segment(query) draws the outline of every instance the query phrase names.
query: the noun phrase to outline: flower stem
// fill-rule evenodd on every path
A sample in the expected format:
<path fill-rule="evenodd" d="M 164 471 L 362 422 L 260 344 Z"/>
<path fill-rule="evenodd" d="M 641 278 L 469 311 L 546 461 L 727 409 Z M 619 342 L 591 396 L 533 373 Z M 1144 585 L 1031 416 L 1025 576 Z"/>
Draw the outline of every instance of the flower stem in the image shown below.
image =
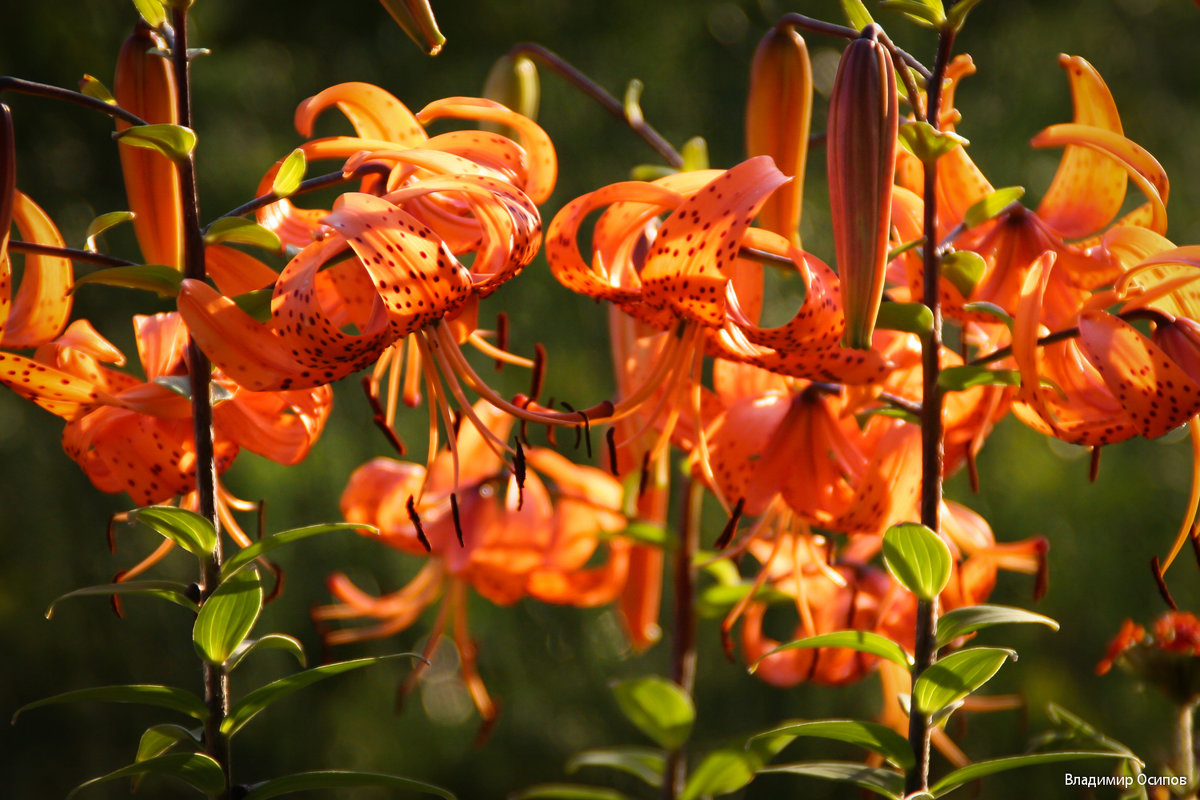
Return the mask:
<path fill-rule="evenodd" d="M 301 182 L 296 190 L 287 197 L 294 196 L 351 181 L 371 173 L 384 174 L 390 173 L 390 168 L 381 164 L 364 164 L 349 173 L 340 170 L 309 178 Z M 218 219 L 244 216 L 281 199 L 272 192 L 257 197 L 246 203 L 221 215 Z"/>
<path fill-rule="evenodd" d="M 674 615 L 671 645 L 671 667 L 670 678 L 691 697 L 694 691 L 697 659 L 695 606 L 694 601 L 696 573 L 695 556 L 699 548 L 701 509 L 705 488 L 699 480 L 688 480 L 685 489 L 685 500 L 681 523 L 681 540 L 675 553 L 674 574 Z M 682 793 L 687 781 L 687 753 L 685 743 L 667 753 L 661 800 L 674 800 Z"/>
<path fill-rule="evenodd" d="M 7 91 L 59 100 L 91 109 L 136 125 L 147 125 L 146 121 L 121 107 L 75 91 L 8 76 L 0 77 L 0 93 Z"/>
<path fill-rule="evenodd" d="M 942 421 L 943 396 L 939 386 L 942 319 L 939 302 L 940 255 L 935 248 L 927 247 L 924 253 L 924 303 L 932 311 L 933 323 L 930 331 L 922 340 L 923 386 L 921 409 L 922 455 L 921 522 L 935 532 L 939 530 L 939 512 L 943 494 L 942 475 L 944 436 Z M 928 790 L 931 729 L 928 716 L 917 712 L 915 698 L 910 698 L 909 741 L 916 759 L 916 765 L 906 773 L 905 794 Z M 936 660 L 937 599 L 918 602 L 915 629 L 915 648 L 912 674 L 914 687 L 922 672 Z M 940 33 L 937 57 L 927 87 L 927 121 L 937 129 L 940 112 L 942 79 L 953 47 L 954 31 L 948 28 Z M 936 241 L 937 220 L 936 161 L 925 166 L 923 192 L 924 216 L 923 223 L 926 242 Z"/>
<path fill-rule="evenodd" d="M 790 25 L 810 32 L 853 40 L 859 37 L 860 31 L 853 28 L 826 22 L 792 12 L 782 16 L 776 26 Z M 930 80 L 932 74 L 917 59 L 906 52 L 892 45 L 890 41 L 886 43 L 889 49 L 905 63 L 926 80 Z"/>
<path fill-rule="evenodd" d="M 59 257 L 96 264 L 105 267 L 138 266 L 137 262 L 130 261 L 116 257 L 90 251 L 63 247 L 59 247 L 17 240 L 10 240 L 8 246 L 10 251 L 44 256 Z"/>
<path fill-rule="evenodd" d="M 671 166 L 678 168 L 683 165 L 683 159 L 679 152 L 655 129 L 643 120 L 630 119 L 623 104 L 579 70 L 545 47 L 534 43 L 521 43 L 512 48 L 510 55 L 524 55 L 554 71 L 597 103 L 606 111 L 626 124 Z"/>
<path fill-rule="evenodd" d="M 196 490 L 200 515 L 208 519 L 219 532 L 219 522 L 216 509 L 217 485 L 211 393 L 211 364 L 193 338 L 189 338 L 187 351 L 192 400 L 196 459 Z M 208 711 L 204 727 L 204 751 L 220 765 L 225 777 L 225 787 L 220 797 L 228 798 L 232 786 L 228 742 L 220 727 L 230 710 L 228 673 L 224 666 L 203 663 L 204 698 Z M 206 273 L 204 244 L 200 224 L 194 153 L 178 162 L 183 215 L 184 245 L 184 276 L 191 279 L 204 280 Z M 177 87 L 177 114 L 180 125 L 191 128 L 190 77 L 187 36 L 187 8 L 180 5 L 171 7 L 171 23 L 175 34 L 171 54 Z M 222 545 L 218 534 L 213 552 L 203 560 L 201 603 L 205 602 L 219 584 L 222 559 Z"/>
<path fill-rule="evenodd" d="M 1197 797 L 1195 782 L 1196 778 L 1196 767 L 1193 735 L 1194 727 L 1194 714 L 1197 702 L 1188 702 L 1181 704 L 1176 720 L 1175 760 L 1174 769 L 1176 775 L 1185 779 L 1189 792 L 1187 797 L 1193 798 Z"/>

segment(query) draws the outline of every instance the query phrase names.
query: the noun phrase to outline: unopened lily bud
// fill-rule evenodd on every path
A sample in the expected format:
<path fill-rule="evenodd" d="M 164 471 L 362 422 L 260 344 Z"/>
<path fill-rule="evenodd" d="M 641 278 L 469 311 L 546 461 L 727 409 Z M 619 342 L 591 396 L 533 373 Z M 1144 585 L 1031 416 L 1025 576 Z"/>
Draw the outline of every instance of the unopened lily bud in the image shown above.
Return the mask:
<path fill-rule="evenodd" d="M 888 51 L 878 40 L 883 30 L 872 23 L 847 47 L 840 61 L 831 96 L 828 125 L 827 156 L 830 202 L 836 255 L 846 324 L 842 345 L 858 349 L 869 349 L 883 290 L 887 255 L 898 121 L 898 104 L 895 71 Z"/>
<path fill-rule="evenodd" d="M 1159 323 L 1156 327 L 1152 336 L 1153 341 L 1185 372 L 1200 382 L 1200 323 L 1186 317 L 1178 317 L 1170 321 Z"/>
<path fill-rule="evenodd" d="M 176 166 L 167 156 L 149 149 L 123 146 L 118 148 L 130 211 L 134 213 L 134 230 L 145 262 L 179 267 L 182 262 L 182 209 L 179 174 Z M 170 60 L 150 51 L 166 49 L 164 41 L 146 25 L 140 23 L 125 41 L 119 53 L 113 91 L 117 104 L 151 124 L 177 123 L 177 92 Z M 118 133 L 131 127 L 127 122 L 117 121 Z"/>
<path fill-rule="evenodd" d="M 811 61 L 803 38 L 791 25 L 773 27 L 759 44 L 754 57 L 745 119 L 747 156 L 770 155 L 783 174 L 792 178 L 791 182 L 777 190 L 759 211 L 760 226 L 789 238 L 792 243 L 800 245 L 799 227 L 802 209 L 803 189 L 812 111 L 813 85 Z"/>
<path fill-rule="evenodd" d="M 446 40 L 440 31 L 428 0 L 381 0 L 384 7 L 406 33 L 427 55 L 434 56 L 440 52 Z"/>
<path fill-rule="evenodd" d="M 510 54 L 503 55 L 494 63 L 485 81 L 482 96 L 500 103 L 510 109 L 536 121 L 540 100 L 540 81 L 535 63 L 527 56 Z M 518 135 L 511 127 L 486 121 L 481 123 L 482 128 L 516 139 Z"/>

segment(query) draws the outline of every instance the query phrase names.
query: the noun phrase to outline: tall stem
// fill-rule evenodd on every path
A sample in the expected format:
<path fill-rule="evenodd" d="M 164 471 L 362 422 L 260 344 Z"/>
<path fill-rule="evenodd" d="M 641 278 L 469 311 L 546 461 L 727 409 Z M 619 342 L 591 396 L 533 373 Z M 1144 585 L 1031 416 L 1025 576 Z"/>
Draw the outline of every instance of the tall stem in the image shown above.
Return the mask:
<path fill-rule="evenodd" d="M 1196 702 L 1188 702 L 1181 705 L 1176 720 L 1175 762 L 1174 769 L 1176 775 L 1185 779 L 1189 793 L 1186 797 L 1197 798 L 1195 753 L 1193 735 L 1194 727 L 1194 714 L 1196 706 Z"/>
<path fill-rule="evenodd" d="M 697 657 L 694 589 L 696 577 L 695 556 L 699 548 L 701 508 L 704 495 L 704 485 L 699 481 L 689 480 L 685 487 L 686 496 L 681 523 L 680 542 L 675 554 L 674 573 L 674 615 L 671 645 L 671 680 L 680 685 L 690 697 L 694 692 Z M 661 800 L 674 800 L 682 793 L 687 781 L 687 760 L 686 745 L 681 745 L 667 753 Z"/>
<path fill-rule="evenodd" d="M 219 529 L 216 506 L 217 486 L 211 394 L 211 364 L 192 337 L 188 339 L 188 360 L 192 402 L 196 456 L 196 490 L 199 513 Z M 219 763 L 225 775 L 226 785 L 222 797 L 230 796 L 231 781 L 228 742 L 219 727 L 229 712 L 228 672 L 224 667 L 205 662 L 203 666 L 204 697 L 208 711 L 204 734 L 205 752 Z M 186 278 L 204 280 L 206 276 L 205 254 L 200 222 L 194 155 L 190 154 L 179 163 L 184 238 L 184 274 Z M 187 32 L 187 10 L 183 7 L 172 7 L 171 20 L 175 36 L 172 51 L 172 63 L 177 85 L 177 115 L 180 125 L 191 128 L 190 77 Z M 222 560 L 222 547 L 219 534 L 213 552 L 203 561 L 201 601 L 205 601 L 218 585 Z"/>
<path fill-rule="evenodd" d="M 935 531 L 939 531 L 939 511 L 943 495 L 942 476 L 944 437 L 942 422 L 943 395 L 938 384 L 942 338 L 942 317 L 939 304 L 940 252 L 931 244 L 937 240 L 936 160 L 925 165 L 923 190 L 925 247 L 924 252 L 924 303 L 932 312 L 933 326 L 922 342 L 923 386 L 921 414 L 922 456 L 921 523 Z M 930 746 L 929 717 L 916 711 L 915 702 L 910 706 L 909 741 L 917 762 L 906 775 L 905 793 L 910 794 L 928 789 Z M 937 599 L 918 602 L 915 630 L 915 661 L 912 673 L 914 686 L 921 673 L 932 664 L 936 656 Z M 942 80 L 953 48 L 954 33 L 952 29 L 941 31 L 937 56 L 927 88 L 927 120 L 935 129 L 939 128 Z"/>

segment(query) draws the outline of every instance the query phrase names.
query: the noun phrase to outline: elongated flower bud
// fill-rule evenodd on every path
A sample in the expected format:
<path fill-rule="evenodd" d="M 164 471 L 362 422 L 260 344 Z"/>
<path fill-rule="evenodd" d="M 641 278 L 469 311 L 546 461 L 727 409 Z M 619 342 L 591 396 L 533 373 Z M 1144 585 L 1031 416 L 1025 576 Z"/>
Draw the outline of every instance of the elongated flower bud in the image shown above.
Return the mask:
<path fill-rule="evenodd" d="M 761 209 L 759 216 L 761 226 L 789 238 L 792 243 L 800 245 L 799 225 L 802 211 L 803 187 L 811 122 L 813 90 L 812 69 L 805 41 L 792 26 L 776 26 L 769 31 L 759 44 L 754 57 L 745 119 L 747 153 L 749 157 L 768 155 L 772 157 L 780 171 L 794 180 L 778 189 Z"/>
<path fill-rule="evenodd" d="M 846 324 L 842 345 L 858 349 L 869 349 L 883 290 L 887 255 L 898 119 L 898 103 L 895 73 L 888 50 L 877 40 L 882 29 L 872 23 L 847 47 L 840 61 L 831 96 L 828 126 L 827 157 L 830 201 L 837 262 Z"/>
<path fill-rule="evenodd" d="M 434 56 L 440 52 L 446 40 L 440 31 L 428 0 L 381 0 L 384 7 L 405 32 L 427 55 Z"/>
<path fill-rule="evenodd" d="M 179 267 L 182 262 L 182 212 L 179 175 L 176 167 L 169 158 L 153 150 L 124 146 L 118 147 L 130 210 L 136 214 L 132 224 L 145 262 Z M 119 53 L 113 91 L 117 104 L 152 124 L 178 122 L 174 76 L 168 59 L 148 51 L 165 48 L 164 41 L 146 25 L 140 24 L 125 41 Z M 117 121 L 117 131 L 130 128 L 128 123 Z"/>
<path fill-rule="evenodd" d="M 510 109 L 532 120 L 536 120 L 540 102 L 540 83 L 536 64 L 526 56 L 509 54 L 502 56 L 494 63 L 485 81 L 482 96 L 500 103 Z M 484 120 L 479 127 L 517 140 L 520 136 L 513 127 Z"/>

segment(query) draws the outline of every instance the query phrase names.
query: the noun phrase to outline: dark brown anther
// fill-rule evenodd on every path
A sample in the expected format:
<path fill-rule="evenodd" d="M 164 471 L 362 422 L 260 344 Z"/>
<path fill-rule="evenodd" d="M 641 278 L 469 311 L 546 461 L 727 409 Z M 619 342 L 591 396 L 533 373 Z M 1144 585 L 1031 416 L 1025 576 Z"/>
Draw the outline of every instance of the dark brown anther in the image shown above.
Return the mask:
<path fill-rule="evenodd" d="M 407 500 L 406 505 L 406 509 L 409 517 L 415 529 L 417 537 L 420 542 L 427 552 L 432 552 L 432 547 L 423 530 L 419 516 L 416 510 L 414 497 L 410 495 Z"/>
<path fill-rule="evenodd" d="M 575 426 L 576 439 L 574 447 L 577 451 L 582 441 L 583 431 L 580 426 Z M 580 413 L 570 404 L 566 401 L 561 401 L 560 405 L 570 413 Z M 584 415 L 584 419 L 586 422 L 586 415 Z"/>
<path fill-rule="evenodd" d="M 737 527 L 744 510 L 745 498 L 739 498 L 726 525 L 713 546 L 718 550 L 722 550 L 728 547 L 737 533 Z"/>
<path fill-rule="evenodd" d="M 1157 556 L 1152 556 L 1150 564 L 1153 576 L 1157 587 L 1162 598 L 1172 611 L 1178 611 L 1178 607 L 1170 593 L 1165 581 L 1160 562 Z"/>
<path fill-rule="evenodd" d="M 453 411 L 451 417 L 451 426 L 452 424 L 451 435 L 453 438 L 457 438 L 462 424 L 462 414 L 458 411 Z"/>
<path fill-rule="evenodd" d="M 380 429 L 399 456 L 405 456 L 406 448 L 402 441 L 391 426 L 387 423 L 386 414 L 376 394 L 372 390 L 370 377 L 365 377 L 362 381 L 363 388 L 373 413 L 373 423 Z"/>
<path fill-rule="evenodd" d="M 1033 596 L 1035 602 L 1039 601 L 1048 593 L 1049 583 L 1049 570 L 1048 559 L 1049 541 L 1044 538 L 1038 538 L 1038 557 Z"/>
<path fill-rule="evenodd" d="M 118 618 L 123 618 L 123 609 L 120 597 L 115 593 L 110 596 L 110 604 L 113 612 Z M 124 568 L 114 574 L 111 583 L 118 583 L 127 572 Z"/>
<path fill-rule="evenodd" d="M 463 533 L 461 524 L 459 508 L 457 500 L 456 493 L 452 492 L 450 496 L 450 500 L 453 522 L 458 542 L 461 548 L 465 546 Z"/>
<path fill-rule="evenodd" d="M 618 460 L 615 439 L 615 428 L 611 427 L 606 432 L 605 436 L 609 457 L 609 465 L 611 473 L 615 476 L 619 476 L 618 467 Z"/>
<path fill-rule="evenodd" d="M 284 581 L 284 570 L 278 565 L 264 558 L 260 558 L 259 563 L 264 567 L 274 576 L 275 580 L 274 585 L 271 590 L 264 598 L 264 605 L 270 603 L 279 597 L 283 591 Z"/>
<path fill-rule="evenodd" d="M 124 521 L 127 517 L 126 512 L 117 512 L 110 516 L 106 532 L 106 538 L 110 553 L 116 553 L 116 531 L 115 527 L 118 522 Z"/>
<path fill-rule="evenodd" d="M 1091 449 L 1091 455 L 1089 477 L 1090 482 L 1095 483 L 1098 477 L 1100 462 L 1101 448 L 1097 446 Z"/>
<path fill-rule="evenodd" d="M 519 438 L 515 439 L 515 453 L 513 467 L 514 476 L 516 480 L 518 488 L 518 500 L 517 509 L 520 510 L 523 504 L 523 492 L 526 475 L 526 467 L 524 451 Z"/>
<path fill-rule="evenodd" d="M 496 325 L 497 347 L 501 350 L 508 352 L 508 344 L 509 330 L 508 317 L 506 313 L 502 311 L 497 314 Z M 498 371 L 502 369 L 505 362 L 501 359 L 495 359 L 495 369 Z"/>
<path fill-rule="evenodd" d="M 544 387 L 546 363 L 546 352 L 544 346 L 540 343 L 535 344 L 534 364 L 531 377 L 531 386 L 529 395 L 530 401 L 536 401 Z"/>
<path fill-rule="evenodd" d="M 642 456 L 639 479 L 638 489 L 637 493 L 639 500 L 647 489 L 648 484 L 649 452 L 645 452 Z"/>

